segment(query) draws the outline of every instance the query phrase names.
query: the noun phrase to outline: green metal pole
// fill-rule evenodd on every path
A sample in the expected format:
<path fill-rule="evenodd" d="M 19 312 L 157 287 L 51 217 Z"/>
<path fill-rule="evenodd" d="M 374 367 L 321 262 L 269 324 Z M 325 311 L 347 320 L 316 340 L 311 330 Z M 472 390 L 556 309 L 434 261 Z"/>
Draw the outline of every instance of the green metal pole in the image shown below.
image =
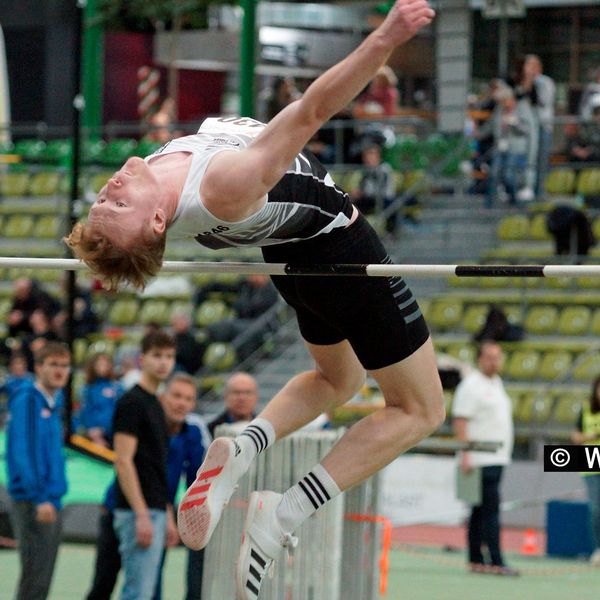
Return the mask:
<path fill-rule="evenodd" d="M 255 61 L 256 35 L 256 6 L 257 0 L 241 0 L 240 3 L 244 13 L 240 49 L 241 47 L 240 66 L 240 108 L 241 116 L 250 117 L 255 117 L 255 87 L 254 83 Z"/>
<path fill-rule="evenodd" d="M 82 124 L 84 128 L 89 128 L 92 137 L 101 136 L 100 128 L 102 124 L 103 110 L 103 94 L 104 39 L 102 27 L 98 19 L 98 0 L 86 0 L 84 12 L 83 52 L 82 61 L 82 84 L 85 101 L 85 106 L 82 117 Z"/>

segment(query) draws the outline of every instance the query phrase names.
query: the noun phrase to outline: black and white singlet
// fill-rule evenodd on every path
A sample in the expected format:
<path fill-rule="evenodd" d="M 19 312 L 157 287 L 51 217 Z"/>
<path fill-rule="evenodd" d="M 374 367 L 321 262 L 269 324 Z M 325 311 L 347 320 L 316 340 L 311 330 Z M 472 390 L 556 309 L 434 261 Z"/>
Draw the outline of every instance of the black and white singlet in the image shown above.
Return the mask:
<path fill-rule="evenodd" d="M 225 150 L 239 151 L 248 146 L 266 125 L 252 119 L 232 117 L 206 119 L 197 134 L 174 139 L 144 160 L 149 161 L 157 156 L 177 152 L 189 152 L 192 156 L 191 166 L 180 197 L 178 207 L 168 231 L 168 240 L 187 238 L 193 238 L 202 245 L 212 249 L 246 246 L 266 246 L 310 239 L 348 225 L 352 217 L 353 207 L 347 194 L 340 190 L 324 167 L 309 152 L 303 152 L 298 155 L 283 177 L 265 197 L 263 207 L 242 221 L 232 222 L 221 220 L 212 215 L 204 205 L 200 196 L 200 189 L 202 178 L 211 159 L 218 153 Z"/>

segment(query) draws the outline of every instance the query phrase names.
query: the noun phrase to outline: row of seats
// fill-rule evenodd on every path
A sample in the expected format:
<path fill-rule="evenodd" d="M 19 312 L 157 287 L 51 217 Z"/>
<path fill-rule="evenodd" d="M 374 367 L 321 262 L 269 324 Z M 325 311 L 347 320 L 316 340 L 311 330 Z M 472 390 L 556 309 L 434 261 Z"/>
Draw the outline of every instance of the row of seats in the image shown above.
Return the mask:
<path fill-rule="evenodd" d="M 584 168 L 578 172 L 571 168 L 556 168 L 551 171 L 545 179 L 544 186 L 547 193 L 553 195 L 566 195 L 577 194 L 585 197 L 596 196 L 600 195 L 600 168 Z"/>
<path fill-rule="evenodd" d="M 503 369 L 503 374 L 507 379 L 517 381 L 553 381 L 561 379 L 571 372 L 573 380 L 579 382 L 592 382 L 600 373 L 600 356 L 593 354 L 587 355 L 558 349 L 540 350 L 528 348 L 505 351 L 505 361 Z M 463 362 L 474 365 L 476 361 L 476 349 L 472 344 L 461 342 L 456 342 L 446 345 L 441 351 Z"/>
<path fill-rule="evenodd" d="M 395 170 L 394 175 L 396 194 L 399 194 L 409 189 L 418 194 L 424 193 L 428 188 L 429 184 L 424 170 L 411 170 L 402 172 Z M 354 190 L 359 188 L 363 174 L 363 170 L 359 169 L 346 170 L 330 169 L 330 174 L 337 186 L 346 192 L 350 193 Z"/>
<path fill-rule="evenodd" d="M 66 197 L 70 191 L 71 180 L 69 174 L 65 170 L 43 171 L 32 172 L 21 169 L 0 173 L 0 196 L 7 198 L 38 197 L 42 198 L 60 196 Z M 80 192 L 87 190 L 97 194 L 114 172 L 105 170 L 98 172 L 97 170 L 85 172 L 79 177 L 79 184 Z"/>
<path fill-rule="evenodd" d="M 4 215 L 0 214 L 0 237 L 9 238 L 58 239 L 66 233 L 66 226 L 65 219 L 57 215 L 43 215 L 37 216 L 25 214 L 19 215 L 20 214 Z"/>
<path fill-rule="evenodd" d="M 161 145 L 160 143 L 142 139 L 141 141 L 131 138 L 119 138 L 106 141 L 99 139 L 91 139 L 83 140 L 81 161 L 86 165 L 119 166 L 131 156 L 147 156 L 157 150 Z M 20 157 L 24 163 L 35 164 L 68 166 L 72 158 L 72 139 L 58 139 L 47 141 L 35 139 L 23 139 L 13 143 L 3 144 L 0 148 L 0 154 L 14 154 Z"/>
<path fill-rule="evenodd" d="M 528 307 L 523 318 L 523 308 L 519 305 L 503 305 L 502 308 L 511 323 L 522 323 L 526 332 L 539 335 L 564 335 L 575 336 L 591 334 L 600 336 L 600 308 L 592 309 L 586 306 L 569 306 L 561 307 L 550 305 L 533 305 Z M 484 324 L 489 310 L 489 305 L 474 303 L 467 305 L 460 299 L 446 298 L 432 301 L 430 305 L 425 301 L 420 303 L 430 325 L 437 331 L 450 331 L 462 330 L 472 334 L 478 332 Z"/>
<path fill-rule="evenodd" d="M 498 238 L 502 241 L 521 241 L 525 240 L 538 241 L 547 241 L 552 239 L 546 227 L 546 216 L 543 212 L 530 216 L 523 214 L 510 215 L 502 218 L 498 225 L 497 232 Z M 596 217 L 592 222 L 592 229 L 596 237 L 600 240 L 600 217 Z"/>

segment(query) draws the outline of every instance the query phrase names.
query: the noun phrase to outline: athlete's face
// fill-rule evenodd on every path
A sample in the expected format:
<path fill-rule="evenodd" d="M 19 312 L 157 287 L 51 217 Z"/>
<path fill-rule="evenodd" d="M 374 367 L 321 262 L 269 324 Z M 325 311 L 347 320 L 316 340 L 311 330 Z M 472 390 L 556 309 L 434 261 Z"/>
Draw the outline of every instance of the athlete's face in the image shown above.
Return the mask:
<path fill-rule="evenodd" d="M 115 246 L 126 249 L 144 237 L 151 235 L 154 231 L 155 224 L 154 217 L 158 208 L 158 203 L 160 192 L 160 187 L 155 176 L 144 160 L 138 157 L 132 157 L 112 176 L 104 187 L 99 192 L 95 203 L 91 207 L 89 219 L 90 225 L 99 229 Z"/>

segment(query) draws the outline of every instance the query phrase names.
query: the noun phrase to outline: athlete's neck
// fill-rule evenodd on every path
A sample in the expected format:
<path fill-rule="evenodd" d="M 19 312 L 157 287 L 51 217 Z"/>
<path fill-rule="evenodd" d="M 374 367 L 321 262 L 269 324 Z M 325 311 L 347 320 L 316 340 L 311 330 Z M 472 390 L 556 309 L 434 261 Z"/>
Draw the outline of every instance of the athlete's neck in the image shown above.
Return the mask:
<path fill-rule="evenodd" d="M 163 209 L 167 218 L 167 223 L 170 224 L 176 212 L 180 196 L 187 178 L 192 159 L 192 155 L 187 152 L 175 152 L 162 156 L 158 156 L 151 161 L 150 166 L 158 180 L 164 193 L 161 196 L 159 200 L 159 207 Z"/>

